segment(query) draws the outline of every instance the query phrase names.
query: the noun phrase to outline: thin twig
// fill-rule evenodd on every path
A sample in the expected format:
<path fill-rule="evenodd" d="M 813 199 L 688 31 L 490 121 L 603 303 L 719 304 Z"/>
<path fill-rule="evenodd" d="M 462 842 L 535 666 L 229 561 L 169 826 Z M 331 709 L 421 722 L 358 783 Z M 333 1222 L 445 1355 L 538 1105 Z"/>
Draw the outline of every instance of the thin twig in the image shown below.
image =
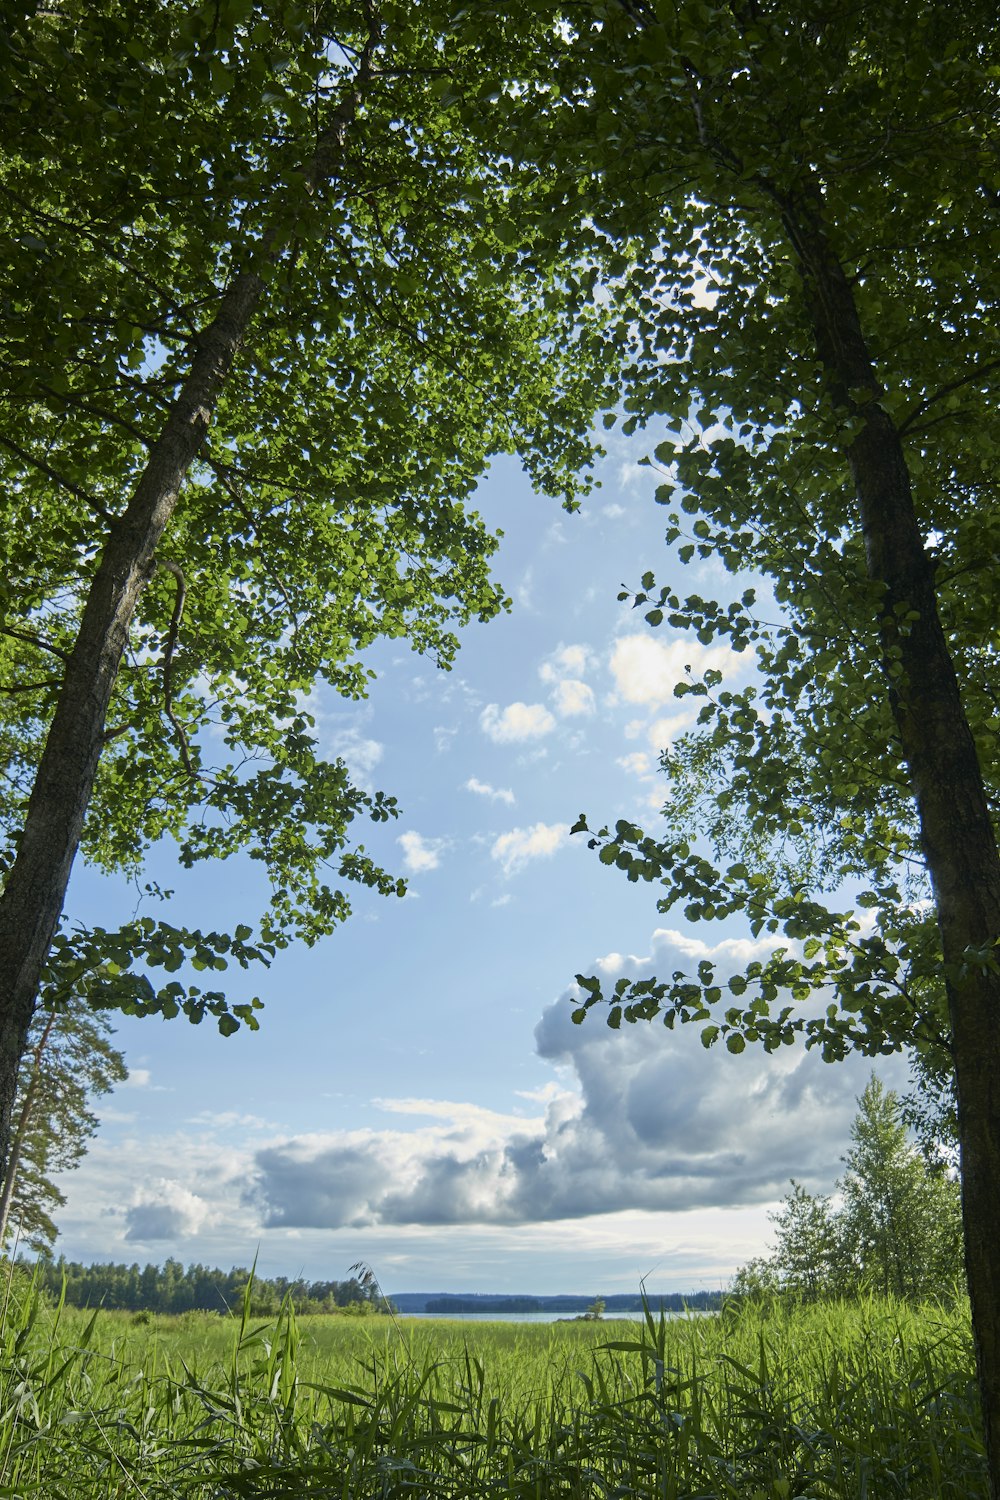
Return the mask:
<path fill-rule="evenodd" d="M 186 583 L 183 572 L 179 565 L 171 560 L 157 558 L 157 566 L 168 572 L 175 578 L 177 585 L 175 600 L 162 663 L 165 712 L 176 733 L 184 766 L 192 780 L 198 779 L 198 772 L 192 761 L 186 731 L 174 712 L 172 680 L 175 650 L 186 597 Z"/>

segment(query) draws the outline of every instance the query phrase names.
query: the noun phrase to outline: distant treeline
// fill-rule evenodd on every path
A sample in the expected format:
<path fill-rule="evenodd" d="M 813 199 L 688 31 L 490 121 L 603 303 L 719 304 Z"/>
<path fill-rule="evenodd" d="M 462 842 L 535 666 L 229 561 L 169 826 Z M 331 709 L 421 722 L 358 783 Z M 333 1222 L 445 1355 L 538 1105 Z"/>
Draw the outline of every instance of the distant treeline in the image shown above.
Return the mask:
<path fill-rule="evenodd" d="M 563 1294 L 553 1296 L 473 1294 L 441 1294 L 424 1298 L 422 1310 L 427 1313 L 562 1313 L 583 1313 L 600 1301 L 606 1314 L 642 1312 L 644 1304 L 642 1295 L 616 1294 L 598 1298 Z M 661 1294 L 645 1299 L 651 1312 L 718 1311 L 723 1304 L 722 1292 L 699 1291 L 685 1294 Z M 408 1297 L 404 1294 L 394 1299 L 401 1311 L 411 1310 Z"/>
<path fill-rule="evenodd" d="M 242 1266 L 225 1271 L 193 1263 L 186 1268 L 178 1260 L 168 1259 L 164 1265 L 82 1264 L 61 1258 L 39 1262 L 36 1273 L 41 1289 L 58 1299 L 65 1284 L 65 1299 L 69 1306 L 173 1314 L 191 1311 L 222 1312 L 239 1309 L 251 1272 Z M 377 1292 L 366 1290 L 356 1278 L 345 1281 L 315 1281 L 264 1278 L 254 1273 L 250 1308 L 256 1317 L 275 1314 L 287 1298 L 300 1313 L 371 1313 L 384 1310 Z"/>

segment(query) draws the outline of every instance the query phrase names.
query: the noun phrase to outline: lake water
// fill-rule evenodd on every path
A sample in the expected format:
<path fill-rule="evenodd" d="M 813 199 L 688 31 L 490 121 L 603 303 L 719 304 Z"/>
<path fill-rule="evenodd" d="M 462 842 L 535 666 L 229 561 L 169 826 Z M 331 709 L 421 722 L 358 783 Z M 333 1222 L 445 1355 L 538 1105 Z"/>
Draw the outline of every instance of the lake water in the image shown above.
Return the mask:
<path fill-rule="evenodd" d="M 454 1321 L 524 1323 L 549 1323 L 576 1318 L 575 1314 L 563 1312 L 536 1311 L 532 1312 L 406 1312 L 398 1314 L 400 1318 L 429 1319 L 446 1319 Z M 641 1311 L 606 1313 L 601 1321 L 607 1323 L 618 1321 L 643 1321 L 644 1315 Z M 667 1312 L 667 1318 L 686 1316 L 686 1314 Z"/>

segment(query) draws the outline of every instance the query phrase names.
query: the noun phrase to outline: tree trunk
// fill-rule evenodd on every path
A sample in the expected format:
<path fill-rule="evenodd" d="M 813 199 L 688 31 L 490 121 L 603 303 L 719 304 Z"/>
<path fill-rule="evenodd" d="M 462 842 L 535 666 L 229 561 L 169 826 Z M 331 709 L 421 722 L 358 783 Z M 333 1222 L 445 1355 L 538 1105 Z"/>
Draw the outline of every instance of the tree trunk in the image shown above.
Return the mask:
<path fill-rule="evenodd" d="M 40 1038 L 34 1051 L 29 1085 L 23 1097 L 17 1119 L 17 1123 L 10 1146 L 0 1196 L 0 1249 L 4 1245 L 12 1200 L 16 1185 L 25 1136 L 32 1116 L 37 1095 L 43 1057 L 56 1020 L 57 1008 L 53 1005 Z"/>
<path fill-rule="evenodd" d="M 888 690 L 918 812 L 922 846 L 933 887 L 942 946 L 958 1094 L 965 1251 L 992 1498 L 1000 1500 L 1000 1158 L 1000 974 L 996 964 L 1000 922 L 1000 863 L 983 780 L 954 665 L 937 610 L 933 568 L 916 514 L 902 442 L 891 416 L 879 403 L 883 393 L 868 350 L 851 286 L 828 240 L 819 190 L 812 188 L 782 203 L 784 221 L 799 261 L 817 349 L 837 404 L 863 419 L 848 451 L 859 507 L 869 578 L 884 584 L 879 623 Z"/>
<path fill-rule="evenodd" d="M 114 522 L 92 584 L 32 790 L 17 854 L 0 897 L 0 1163 L 6 1162 L 18 1067 L 24 1049 L 42 972 L 58 924 L 103 745 L 108 708 L 139 596 L 155 568 L 155 552 L 175 507 L 180 488 L 206 436 L 220 392 L 264 287 L 254 272 L 239 275 L 225 294 L 215 319 L 201 335 L 189 373 L 125 512 Z"/>
<path fill-rule="evenodd" d="M 32 790 L 16 856 L 0 899 L 0 1171 L 6 1163 L 17 1077 L 41 977 L 59 921 L 104 741 L 107 712 L 138 600 L 156 565 L 155 552 L 176 506 L 180 489 L 209 431 L 219 396 L 264 290 L 264 282 L 254 270 L 239 273 L 222 296 L 215 318 L 198 337 L 190 369 L 125 512 L 114 520 L 92 584 Z M 344 143 L 365 86 L 369 83 L 381 34 L 376 13 L 368 6 L 369 31 L 353 80 L 321 134 L 305 175 L 309 192 L 338 168 Z M 275 261 L 292 230 L 290 223 L 265 235 L 259 255 Z"/>

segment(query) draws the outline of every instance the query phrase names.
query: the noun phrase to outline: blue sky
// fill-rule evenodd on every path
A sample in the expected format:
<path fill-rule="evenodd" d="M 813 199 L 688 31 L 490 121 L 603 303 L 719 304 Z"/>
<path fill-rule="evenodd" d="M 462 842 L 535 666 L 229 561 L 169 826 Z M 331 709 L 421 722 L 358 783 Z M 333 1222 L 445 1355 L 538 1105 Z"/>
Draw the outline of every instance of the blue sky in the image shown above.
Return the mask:
<path fill-rule="evenodd" d="M 83 1166 L 60 1182 L 68 1196 L 58 1248 L 70 1258 L 258 1264 L 263 1273 L 339 1278 L 364 1258 L 391 1290 L 634 1291 L 645 1274 L 653 1292 L 718 1286 L 769 1241 L 767 1214 L 793 1177 L 820 1191 L 832 1187 L 870 1064 L 859 1058 L 833 1068 L 796 1048 L 774 1057 L 703 1050 L 697 1035 L 644 1026 L 611 1033 L 598 1016 L 574 1028 L 569 989 L 576 971 L 612 976 L 671 970 L 720 945 L 738 967 L 753 946 L 739 927 L 687 926 L 678 912 L 659 917 L 653 888 L 632 886 L 567 832 L 581 810 L 595 823 L 624 816 L 654 827 L 665 792 L 656 752 L 689 723 L 687 701 L 672 697 L 686 664 L 745 680 L 751 660 L 646 624 L 615 596 L 648 568 L 685 590 L 727 596 L 744 585 L 710 562 L 682 569 L 664 545 L 665 513 L 652 499 L 659 476 L 636 462 L 643 449 L 612 436 L 597 489 L 575 516 L 531 492 L 513 460 L 496 461 L 476 502 L 492 526 L 505 532 L 495 571 L 514 601 L 509 616 L 469 628 L 450 674 L 391 642 L 369 654 L 378 675 L 367 703 L 349 704 L 324 693 L 311 703 L 326 752 L 342 754 L 362 783 L 397 795 L 404 813 L 396 824 L 373 828 L 366 846 L 411 880 L 407 899 L 389 901 L 358 891 L 352 921 L 317 948 L 289 950 L 252 984 L 265 1003 L 260 1032 L 225 1038 L 188 1022 L 120 1019 L 117 1038 L 131 1070 L 130 1082 L 98 1106 L 103 1125 Z M 170 917 L 216 928 L 255 918 L 264 902 L 254 866 L 237 862 L 184 873 L 162 849 L 147 874 L 175 890 Z M 136 909 L 136 888 L 78 868 L 70 891 L 70 915 L 112 926 Z M 905 1069 L 897 1059 L 879 1067 L 888 1084 L 905 1086 Z"/>

